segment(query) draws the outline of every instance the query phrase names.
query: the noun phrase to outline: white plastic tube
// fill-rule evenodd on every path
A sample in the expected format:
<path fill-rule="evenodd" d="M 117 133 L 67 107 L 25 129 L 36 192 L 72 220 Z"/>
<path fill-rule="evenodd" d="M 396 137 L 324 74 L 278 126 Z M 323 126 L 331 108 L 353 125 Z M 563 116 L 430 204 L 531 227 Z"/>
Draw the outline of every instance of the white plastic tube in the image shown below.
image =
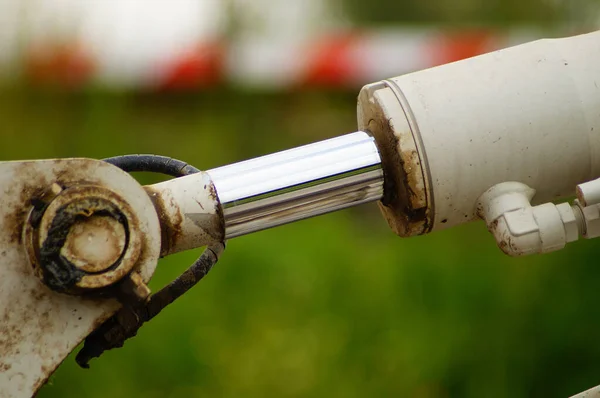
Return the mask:
<path fill-rule="evenodd" d="M 394 230 L 402 236 L 416 235 L 453 226 L 477 218 L 476 199 L 490 187 L 505 181 L 522 182 L 535 190 L 534 205 L 572 194 L 576 185 L 600 176 L 600 32 L 563 39 L 542 40 L 388 80 L 364 87 L 359 97 L 359 127 L 374 134 L 380 149 L 386 175 L 386 189 L 383 210 Z"/>

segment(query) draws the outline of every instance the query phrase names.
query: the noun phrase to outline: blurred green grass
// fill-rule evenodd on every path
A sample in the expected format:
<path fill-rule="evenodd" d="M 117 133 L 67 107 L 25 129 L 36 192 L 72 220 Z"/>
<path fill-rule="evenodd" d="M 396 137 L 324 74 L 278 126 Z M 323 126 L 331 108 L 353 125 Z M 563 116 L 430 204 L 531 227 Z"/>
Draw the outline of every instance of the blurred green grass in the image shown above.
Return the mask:
<path fill-rule="evenodd" d="M 600 321 L 597 293 L 600 284 L 599 245 L 592 241 L 577 242 L 557 253 L 518 259 L 507 258 L 497 248 L 481 222 L 422 237 L 399 239 L 390 232 L 374 204 L 357 208 L 234 239 L 216 268 L 193 290 L 161 314 L 121 349 L 108 352 L 84 371 L 69 356 L 38 397 L 187 397 L 191 396 L 246 397 L 356 397 L 381 396 L 434 397 L 491 397 L 568 396 L 600 383 L 600 343 L 596 339 Z M 2 160 L 65 157 L 103 157 L 128 153 L 155 153 L 179 158 L 205 169 L 355 130 L 355 94 L 317 91 L 271 94 L 246 92 L 227 89 L 188 94 L 111 93 L 90 91 L 67 93 L 53 90 L 12 87 L 0 94 L 0 155 Z M 162 260 L 151 287 L 155 290 L 177 276 L 199 254 L 195 250 Z"/>

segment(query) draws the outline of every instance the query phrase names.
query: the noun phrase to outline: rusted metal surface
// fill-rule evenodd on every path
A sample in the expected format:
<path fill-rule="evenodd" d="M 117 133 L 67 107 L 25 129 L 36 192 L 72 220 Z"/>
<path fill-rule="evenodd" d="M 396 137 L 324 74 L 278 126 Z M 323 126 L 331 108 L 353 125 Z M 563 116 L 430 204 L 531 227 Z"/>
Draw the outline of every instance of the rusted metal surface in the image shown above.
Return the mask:
<path fill-rule="evenodd" d="M 515 240 L 519 237 L 513 234 L 507 224 L 503 211 L 498 211 L 498 199 L 502 193 L 507 193 L 511 192 L 507 187 L 505 192 L 501 186 L 505 184 L 499 184 L 488 189 L 478 200 L 475 207 L 475 212 L 477 216 L 486 222 L 487 229 L 494 237 L 498 246 L 503 253 L 512 256 L 519 256 L 528 254 L 526 246 L 520 247 Z M 523 191 L 527 193 L 527 205 L 535 194 L 535 190 L 528 187 Z M 502 209 L 506 211 L 520 210 L 518 202 L 517 205 Z M 514 200 L 511 205 L 515 203 Z"/>
<path fill-rule="evenodd" d="M 159 217 L 162 229 L 161 233 L 162 237 L 161 256 L 222 241 L 224 240 L 224 225 L 223 212 L 213 184 L 208 174 L 203 172 L 199 172 L 194 174 L 170 180 L 157 184 L 144 187 L 155 207 Z"/>
<path fill-rule="evenodd" d="M 27 255 L 24 243 L 24 229 L 29 215 L 34 207 L 59 193 L 53 186 L 67 187 L 82 183 L 110 188 L 122 200 L 130 205 L 139 222 L 137 226 L 143 239 L 140 244 L 140 251 L 136 267 L 141 279 L 147 283 L 153 273 L 159 256 L 160 238 L 159 225 L 155 210 L 145 192 L 133 178 L 119 169 L 99 161 L 84 159 L 66 159 L 60 160 L 0 163 L 0 188 L 2 192 L 0 211 L 0 304 L 0 397 L 31 397 L 62 361 L 86 336 L 107 319 L 120 307 L 116 300 L 110 299 L 76 297 L 52 291 L 37 277 Z"/>
<path fill-rule="evenodd" d="M 183 214 L 179 211 L 168 211 L 171 209 L 177 209 L 177 205 L 173 197 L 168 197 L 169 203 L 165 203 L 165 198 L 161 195 L 161 191 L 155 189 L 151 186 L 146 186 L 144 187 L 156 210 L 158 215 L 161 227 L 161 258 L 171 252 L 172 248 L 176 247 L 177 242 L 181 239 L 182 232 Z"/>
<path fill-rule="evenodd" d="M 393 231 L 403 237 L 418 235 L 429 232 L 433 225 L 433 200 L 430 189 L 429 178 L 422 167 L 424 154 L 414 132 L 418 128 L 413 122 L 408 108 L 401 93 L 391 80 L 366 86 L 359 94 L 358 123 L 360 129 L 370 132 L 375 137 L 382 161 L 384 172 L 384 196 L 379 206 Z"/>
<path fill-rule="evenodd" d="M 119 195 L 106 188 L 89 184 L 83 184 L 72 187 L 67 187 L 41 209 L 33 209 L 25 230 L 29 258 L 46 284 L 55 290 L 68 292 L 74 290 L 103 288 L 117 282 L 132 270 L 141 252 L 142 240 L 139 229 L 139 222 L 131 208 Z M 73 246 L 73 238 L 69 239 L 77 229 L 84 237 L 83 253 L 78 254 Z M 122 228 L 123 236 L 114 235 L 117 230 L 109 225 L 107 220 L 113 220 Z M 101 257 L 99 263 L 92 263 L 89 254 L 90 249 L 96 251 Z M 112 239 L 100 241 L 94 233 L 103 233 L 103 237 Z M 114 253 L 117 258 L 112 262 L 106 263 Z M 96 246 L 91 245 L 89 240 L 95 238 Z"/>
<path fill-rule="evenodd" d="M 504 221 L 502 228 L 499 227 L 500 219 L 494 219 L 487 227 L 489 232 L 496 238 L 497 244 L 501 251 L 505 254 L 512 256 L 520 256 L 528 253 L 524 249 L 515 244 L 514 239 L 506 225 Z"/>

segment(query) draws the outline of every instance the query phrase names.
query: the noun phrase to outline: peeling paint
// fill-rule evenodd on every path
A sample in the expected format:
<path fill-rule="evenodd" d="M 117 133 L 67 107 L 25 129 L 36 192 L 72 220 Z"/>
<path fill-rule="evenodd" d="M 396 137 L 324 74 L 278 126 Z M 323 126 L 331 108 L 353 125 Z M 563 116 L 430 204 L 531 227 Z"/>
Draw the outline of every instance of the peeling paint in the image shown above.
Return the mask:
<path fill-rule="evenodd" d="M 182 229 L 183 217 L 180 212 L 169 212 L 163 197 L 160 192 L 151 186 L 145 186 L 144 188 L 149 196 L 157 212 L 160 221 L 161 229 L 161 256 L 167 255 L 176 244 L 182 233 Z M 170 198 L 169 206 L 172 208 L 175 207 L 174 199 Z"/>
<path fill-rule="evenodd" d="M 367 86 L 359 93 L 359 128 L 369 132 L 375 137 L 382 161 L 384 173 L 384 194 L 380 207 L 392 230 L 397 234 L 404 237 L 423 234 L 429 232 L 433 224 L 432 200 L 423 168 L 421 157 L 407 116 L 395 94 L 385 81 Z M 387 96 L 384 101 L 383 96 Z"/>
<path fill-rule="evenodd" d="M 51 187 L 53 183 L 63 186 L 71 186 L 83 183 L 107 187 L 113 190 L 129 204 L 139 220 L 140 234 L 144 237 L 140 245 L 141 252 L 136 267 L 145 282 L 149 280 L 154 271 L 159 255 L 160 236 L 158 218 L 145 192 L 133 178 L 117 168 L 100 161 L 84 159 L 65 159 L 58 160 L 27 162 L 0 162 L 0 183 L 3 193 L 0 209 L 0 290 L 0 348 L 0 396 L 10 398 L 31 397 L 64 359 L 83 339 L 116 311 L 120 306 L 115 299 L 71 296 L 52 291 L 38 278 L 29 260 L 23 232 L 27 223 L 28 216 L 33 208 L 42 205 L 53 193 Z"/>
<path fill-rule="evenodd" d="M 223 211 L 213 184 L 208 174 L 203 171 L 193 174 L 144 187 L 156 209 L 159 216 L 162 229 L 161 233 L 162 239 L 161 256 L 163 256 L 184 250 L 200 247 L 210 243 L 219 242 L 224 239 L 224 224 Z"/>

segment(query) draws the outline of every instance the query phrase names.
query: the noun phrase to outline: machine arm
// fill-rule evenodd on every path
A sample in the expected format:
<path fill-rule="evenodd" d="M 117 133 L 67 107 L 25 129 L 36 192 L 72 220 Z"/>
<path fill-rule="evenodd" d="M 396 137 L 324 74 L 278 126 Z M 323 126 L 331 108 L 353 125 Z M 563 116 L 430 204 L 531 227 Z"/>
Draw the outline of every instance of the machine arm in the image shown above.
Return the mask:
<path fill-rule="evenodd" d="M 216 261 L 227 239 L 362 203 L 377 201 L 392 230 L 402 237 L 425 234 L 482 218 L 504 252 L 514 256 L 562 249 L 568 241 L 600 236 L 600 67 L 600 32 L 563 39 L 543 40 L 367 85 L 358 96 L 358 132 L 325 141 L 204 172 L 166 160 L 162 164 L 180 171 L 182 176 L 144 188 L 123 169 L 117 159 L 110 163 L 88 159 L 66 159 L 0 163 L 0 185 L 3 189 L 0 214 L 0 397 L 28 397 L 34 394 L 67 355 L 92 332 L 96 342 L 114 339 L 111 333 L 119 329 L 125 338 L 137 329 L 106 328 L 110 321 L 123 326 L 125 315 L 139 316 L 139 309 L 154 303 L 146 284 L 154 272 L 159 257 L 208 244 L 207 260 L 191 272 L 198 280 Z M 578 199 L 572 204 L 555 202 L 575 194 Z M 93 349 L 83 356 L 97 356 Z"/>

